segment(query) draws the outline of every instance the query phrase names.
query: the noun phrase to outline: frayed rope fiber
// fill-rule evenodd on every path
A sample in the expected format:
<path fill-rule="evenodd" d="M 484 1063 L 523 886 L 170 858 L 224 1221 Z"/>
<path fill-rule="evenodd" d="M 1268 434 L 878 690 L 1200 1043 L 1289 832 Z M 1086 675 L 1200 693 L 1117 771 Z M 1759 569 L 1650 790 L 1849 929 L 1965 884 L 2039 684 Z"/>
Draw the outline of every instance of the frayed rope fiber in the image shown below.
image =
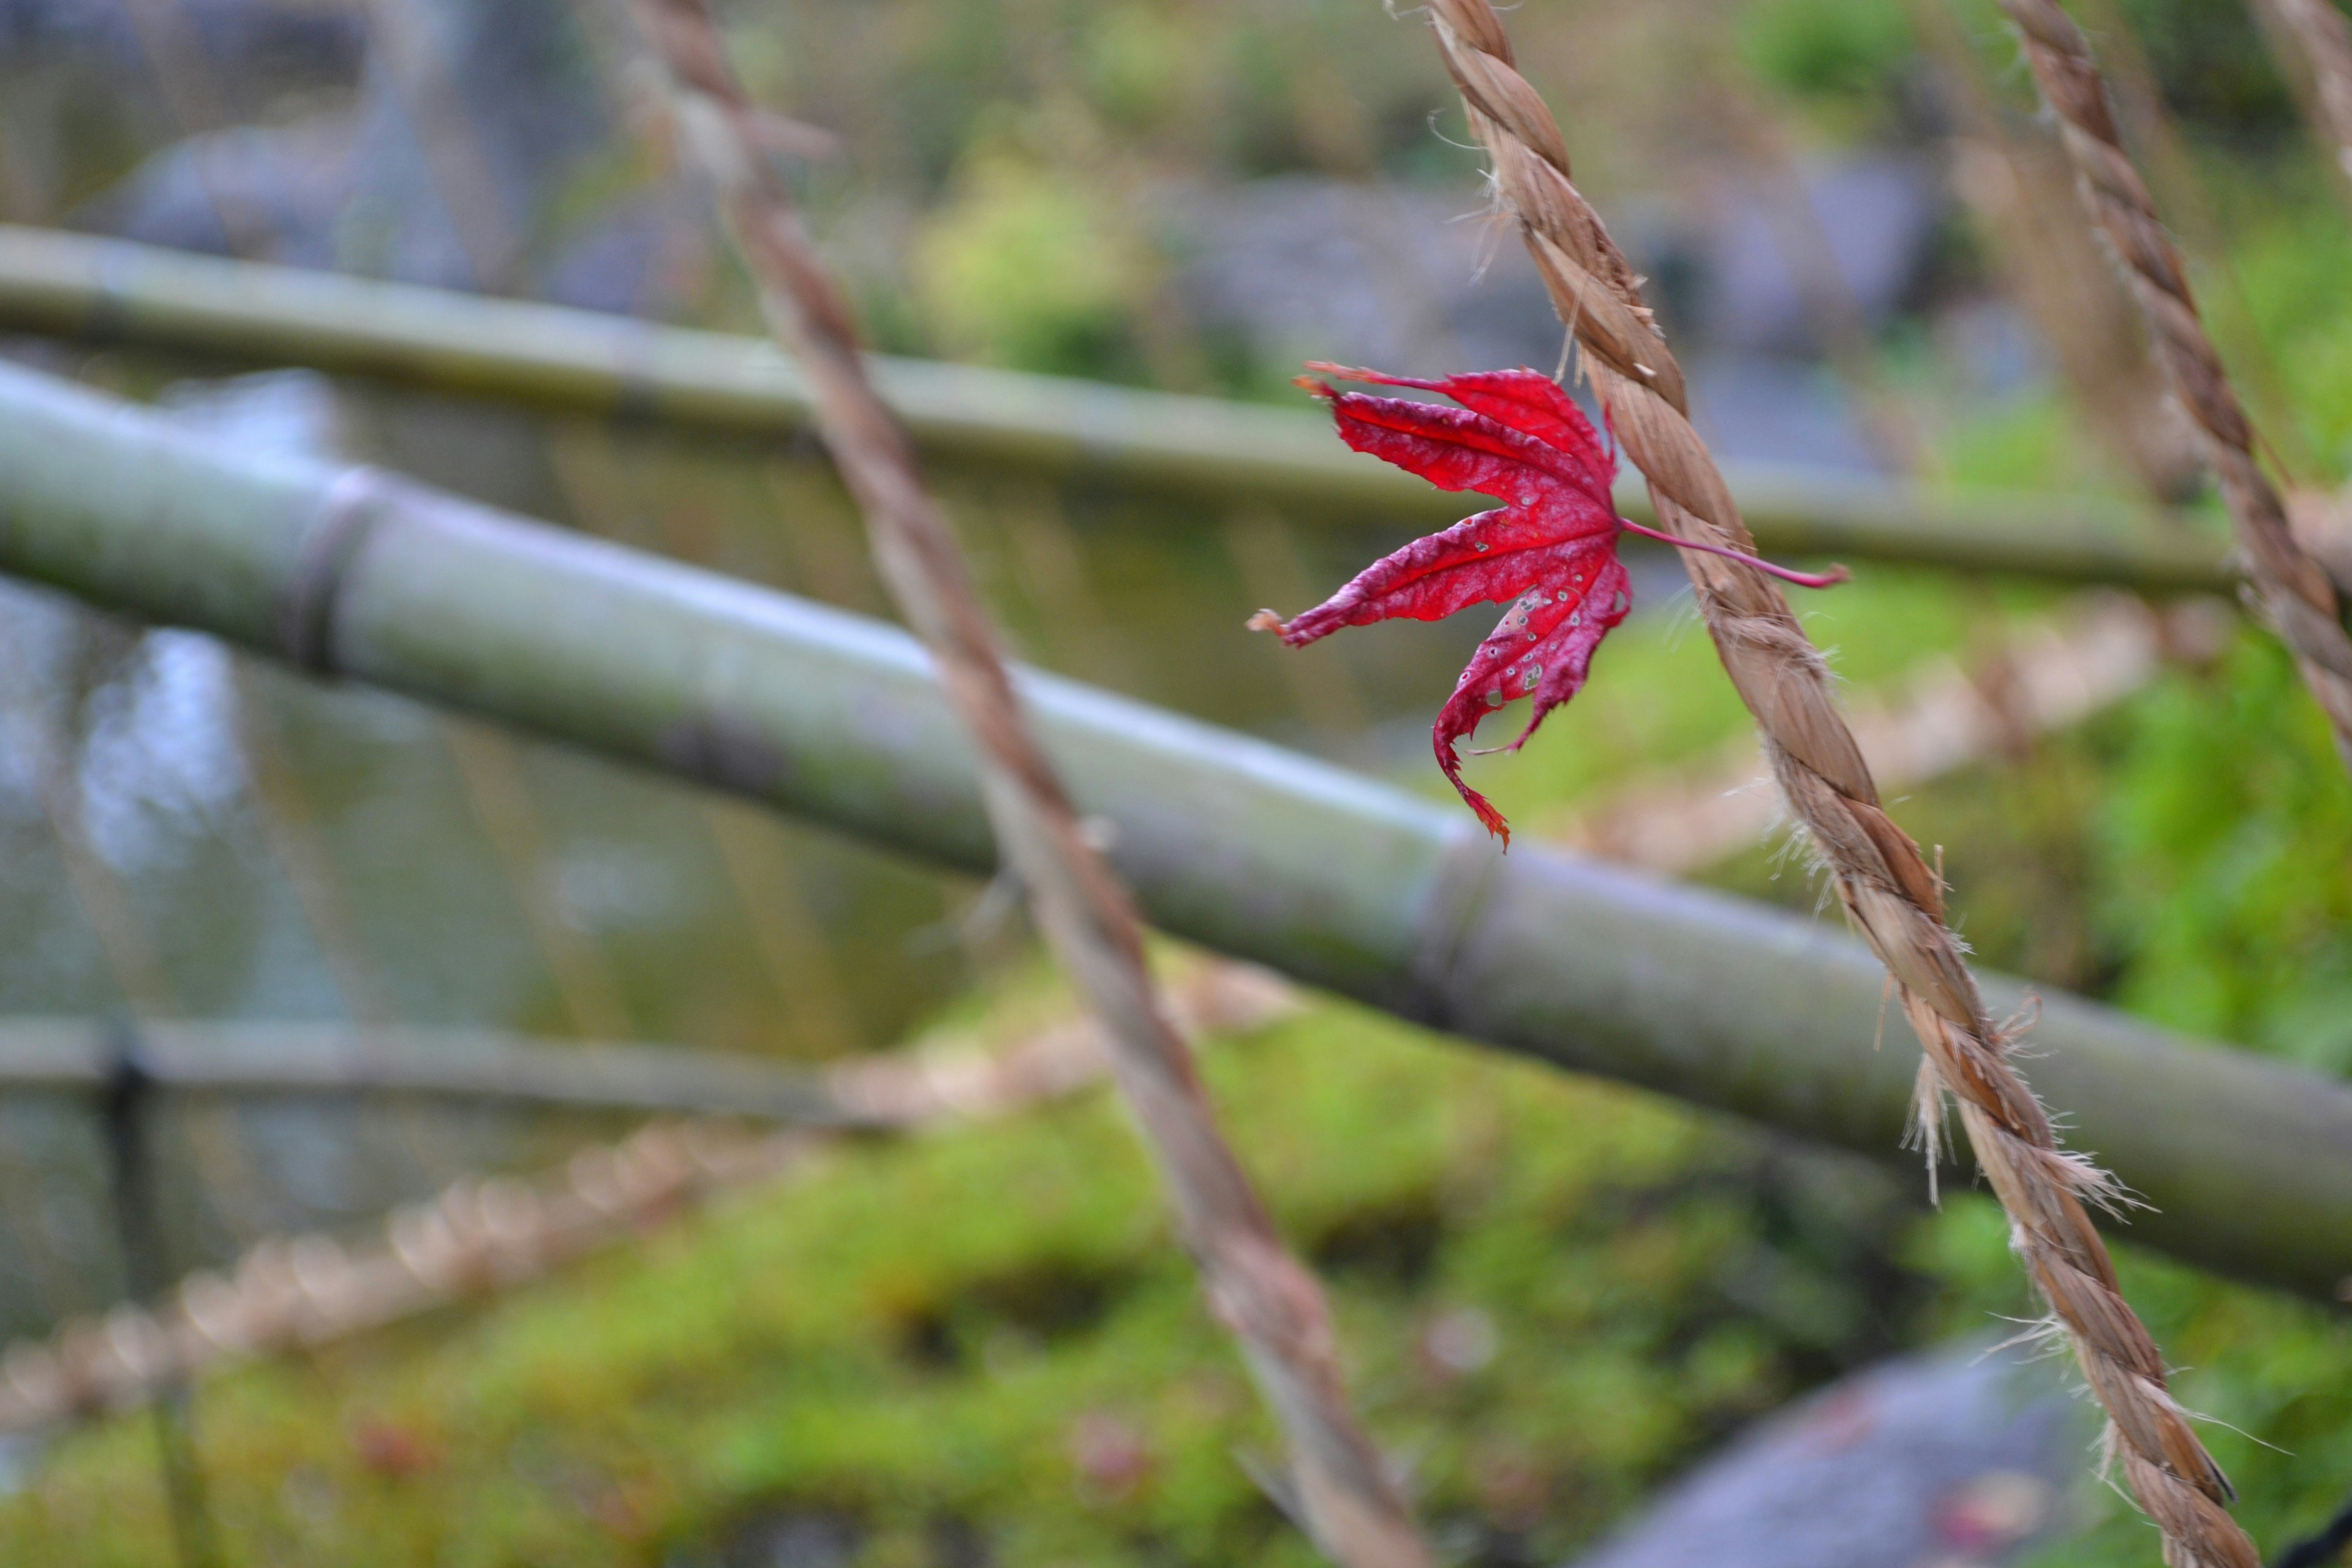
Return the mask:
<path fill-rule="evenodd" d="M 1825 665 L 1771 580 L 1746 564 L 1714 553 L 1682 552 L 1725 669 L 1757 719 L 1777 782 L 1818 848 L 1847 913 L 1885 964 L 1925 1051 L 1922 1100 L 1932 1110 L 1949 1093 L 1983 1170 L 2011 1219 L 2013 1242 L 2028 1272 L 2072 1342 L 2090 1388 L 2110 1415 L 2117 1456 L 2134 1492 L 2162 1530 L 2173 1568 L 2260 1568 L 2252 1544 L 2223 1509 L 2231 1489 L 2166 1388 L 2166 1368 L 2149 1335 L 2126 1302 L 2087 1206 L 2114 1197 L 2112 1184 L 2086 1159 L 2059 1150 L 2049 1116 L 2010 1062 L 2011 1040 L 1990 1021 L 1957 939 L 1945 924 L 1941 884 L 1912 840 L 1885 814 L 1865 762 L 1833 700 Z M 1753 546 L 1720 473 L 1689 421 L 1683 374 L 1642 300 L 1637 277 L 1573 182 L 1563 134 L 1543 100 L 1516 68 L 1507 32 L 1488 0 L 1432 0 L 1427 11 L 1441 54 L 1461 93 L 1470 126 L 1490 156 L 1496 197 L 1518 226 L 1628 456 L 1647 479 L 1661 528 L 1681 539 L 1745 552 Z"/>

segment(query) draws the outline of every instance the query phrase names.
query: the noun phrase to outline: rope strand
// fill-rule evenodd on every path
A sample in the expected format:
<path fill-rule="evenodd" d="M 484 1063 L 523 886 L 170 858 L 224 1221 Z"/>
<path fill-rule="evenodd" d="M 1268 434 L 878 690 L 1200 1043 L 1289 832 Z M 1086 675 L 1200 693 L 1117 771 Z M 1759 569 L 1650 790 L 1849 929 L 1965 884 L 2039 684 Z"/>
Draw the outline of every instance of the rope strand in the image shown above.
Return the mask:
<path fill-rule="evenodd" d="M 2139 305 L 2168 385 L 2200 432 L 2232 519 L 2246 573 L 2334 730 L 2339 754 L 2352 767 L 2352 647 L 2335 584 L 2294 538 L 2282 499 L 2254 457 L 2254 432 L 2203 325 L 2179 256 L 2157 213 L 2151 195 L 2122 142 L 2101 75 L 2080 28 L 2055 0 L 2001 0 L 2003 11 L 2020 30 L 2029 63 L 2044 99 L 2055 113 L 2084 204 Z"/>
<path fill-rule="evenodd" d="M 1022 881 L 1047 942 L 1103 1027 L 1114 1070 L 1173 1200 L 1181 1231 L 1200 1268 L 1212 1310 L 1234 1334 L 1290 1445 L 1292 1493 L 1312 1538 L 1347 1568 L 1427 1568 L 1430 1560 L 1399 1488 L 1349 1407 L 1327 1304 L 1314 1277 L 1286 1251 L 1265 1206 L 1217 1127 L 1206 1092 L 1147 972 L 1139 920 L 1127 890 L 1094 847 L 1021 711 L 998 642 L 947 520 L 920 481 L 910 438 L 868 383 L 845 300 L 818 261 L 790 195 L 761 151 L 756 115 L 735 80 L 703 0 L 632 0 L 644 31 L 667 67 L 680 138 L 717 184 L 726 224 L 755 282 L 772 329 L 809 378 L 821 435 L 864 516 L 883 576 L 908 621 L 930 648 L 951 706 L 977 742 L 982 794 L 1004 862 Z"/>
<path fill-rule="evenodd" d="M 2255 0 L 2256 14 L 2271 21 L 2277 43 L 2291 43 L 2302 57 L 2302 66 L 2308 73 L 2308 100 L 2305 106 L 2315 132 L 2324 139 L 2341 178 L 2352 184 L 2352 22 L 2329 0 Z M 2292 76 L 2295 67 L 2289 59 L 2280 60 Z"/>
<path fill-rule="evenodd" d="M 1687 551 L 1681 555 L 1725 668 L 1759 721 L 1765 751 L 1785 797 L 1818 847 L 1846 911 L 1887 967 L 1926 1055 L 1921 1089 L 1931 1113 L 1948 1091 L 1986 1174 L 2011 1219 L 2013 1246 L 2072 1342 L 2090 1387 L 2111 1416 L 2116 1448 L 2132 1489 L 2164 1531 L 2173 1568 L 2260 1568 L 2253 1548 L 2222 1509 L 2230 1489 L 2166 1389 L 2164 1364 L 2148 1335 L 2125 1301 L 2086 1205 L 2113 1198 L 2113 1184 L 2086 1160 L 2058 1149 L 2049 1117 L 2009 1061 L 2011 1041 L 1990 1018 L 1957 940 L 1944 923 L 1941 880 L 1884 810 L 1864 758 L 1832 699 L 1826 666 L 1770 579 L 1740 560 Z M 1683 374 L 1641 299 L 1637 277 L 1571 179 L 1564 139 L 1548 107 L 1516 68 L 1507 33 L 1488 0 L 1431 0 L 1429 13 L 1440 53 L 1461 92 L 1471 128 L 1490 156 L 1497 199 L 1516 217 L 1559 311 L 1584 351 L 1584 367 L 1629 457 L 1647 479 L 1661 527 L 1683 541 L 1749 554 L 1753 545 L 1715 462 L 1688 420 Z"/>

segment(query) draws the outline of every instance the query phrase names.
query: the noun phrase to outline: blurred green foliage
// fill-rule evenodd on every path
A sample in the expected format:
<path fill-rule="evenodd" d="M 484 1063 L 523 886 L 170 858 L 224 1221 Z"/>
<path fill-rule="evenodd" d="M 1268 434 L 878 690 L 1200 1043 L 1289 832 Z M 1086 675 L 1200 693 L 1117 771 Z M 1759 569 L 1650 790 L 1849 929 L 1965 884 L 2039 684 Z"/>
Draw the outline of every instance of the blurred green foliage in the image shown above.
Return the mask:
<path fill-rule="evenodd" d="M 2148 72 L 2168 108 L 2191 140 L 2224 142 L 2243 151 L 2276 151 L 2300 134 L 2293 98 L 2241 0 L 2083 0 L 2072 8 L 2107 70 L 2126 80 Z M 1760 80 L 1843 131 L 1847 140 L 1898 130 L 1889 111 L 1918 71 L 1908 8 L 1863 0 L 1758 0 L 1737 12 L 1740 57 Z M 1933 0 L 1954 5 L 1989 61 L 2024 91 L 2013 31 L 1992 0 Z"/>
<path fill-rule="evenodd" d="M 804 1178 L 507 1299 L 205 1384 L 198 1417 L 233 1563 L 721 1565 L 740 1531 L 782 1522 L 856 1541 L 861 1564 L 1107 1563 L 1309 1562 L 1234 1458 L 1275 1445 L 1226 1342 L 1204 1313 L 1119 1113 L 1099 1096 L 989 1129 L 829 1155 Z M 1291 1235 L 1330 1279 L 1368 1418 L 1412 1464 L 1428 1518 L 1460 1562 L 1551 1562 L 1597 1535 L 1661 1480 L 1788 1396 L 1890 1350 L 2033 1314 L 1996 1208 L 1969 1193 L 1924 1215 L 1916 1177 L 1794 1147 L 1646 1096 L 1442 1045 L 1394 1021 L 1326 1004 L 1210 1055 L 1209 1074 L 1237 1140 Z M 1948 850 L 1957 903 L 1985 961 L 2114 994 L 2174 1022 L 2341 1066 L 2299 1030 L 2340 993 L 2345 806 L 2329 745 L 2275 647 L 2252 629 L 2210 669 L 2184 672 L 2023 761 L 1943 781 L 1900 805 L 1906 826 Z M 2179 1387 L 2247 1495 L 2242 1516 L 2268 1546 L 2319 1522 L 2352 1477 L 2352 1328 L 2342 1316 L 2125 1250 L 2126 1285 L 2182 1373 Z M 98 1564 L 146 1563 L 163 1548 L 145 1426 L 122 1420 L 68 1439 L 30 1491 L 0 1506 L 0 1559 Z M 1591 695 L 1647 710 L 1646 731 L 1593 750 L 1611 762 L 1705 746 L 1738 728 L 1702 635 L 1640 623 Z M 1872 680 L 2000 607 L 1958 585 L 1897 578 L 1855 588 L 1835 617 L 1842 667 Z M 2083 1534 L 2042 1560 L 2100 1568 L 2149 1562 L 2149 1530 L 2085 1477 Z M 1809 881 L 1759 851 L 1717 879 L 1802 907 L 1818 899 Z M 1041 1005 L 1027 984 L 980 1008 L 1000 1031 Z M 1552 774 L 1562 796 L 1608 782 L 1600 766 Z M 1615 725 L 1600 704 L 1555 722 Z"/>
<path fill-rule="evenodd" d="M 1895 99 L 1914 68 L 1916 47 L 1906 8 L 1876 0 L 1759 0 L 1738 14 L 1738 54 L 1760 84 L 1809 107 L 1816 122 L 1828 121 L 1838 140 L 1855 140 L 1870 131 L 1885 132 Z"/>
<path fill-rule="evenodd" d="M 2147 57 L 2168 108 L 2195 132 L 2246 144 L 2279 144 L 2301 134 L 2294 101 L 2241 0 L 2103 0 L 2082 16 L 2095 39 L 2118 12 Z"/>
<path fill-rule="evenodd" d="M 868 1565 L 966 1562 L 976 1541 L 1001 1564 L 1310 1561 L 1234 1458 L 1274 1438 L 1192 1284 L 1117 1109 L 1097 1096 L 997 1127 L 828 1154 L 809 1175 L 514 1296 L 205 1384 L 197 1419 L 234 1563 L 718 1564 L 740 1526 L 779 1517 L 854 1535 Z M 1392 1021 L 1319 1002 L 1306 1016 L 1212 1054 L 1209 1076 L 1284 1225 L 1329 1276 L 1370 1420 L 1412 1463 L 1429 1519 L 1461 1562 L 1557 1561 L 1748 1418 L 1889 1350 L 2032 1315 L 1998 1209 L 1968 1193 L 1927 1216 L 1913 1176 L 1800 1150 L 1644 1096 L 1445 1047 Z M 1136 193 L 1167 174 L 1223 179 L 1287 171 L 1458 177 L 1473 161 L 1429 132 L 1447 98 L 1417 28 L 1365 4 L 1029 5 L 933 0 L 916 6 L 807 6 L 742 63 L 771 98 L 845 133 L 851 166 L 810 176 L 823 211 L 886 199 L 920 214 L 856 283 L 892 323 L 890 342 L 1038 370 L 1158 378 L 1144 342 L 1160 280 Z M 2181 670 L 2077 731 L 1916 792 L 1895 809 L 1923 842 L 1942 847 L 1968 935 L 1985 963 L 2106 997 L 2172 1026 L 2352 1072 L 2352 807 L 2326 732 L 2275 643 L 2249 628 L 2208 668 Z M 2285 100 L 2235 0 L 2123 0 L 2170 101 L 2213 164 L 2244 288 L 2323 459 L 2352 468 L 2352 235 L 2308 163 L 2273 163 Z M 2272 1551 L 2352 1494 L 2352 1329 L 2343 1316 L 2125 1250 L 2125 1278 L 2247 1499 L 2242 1516 Z M 961 506 L 1005 619 L 1047 662 L 1111 679 L 1081 635 L 1089 612 L 1179 670 L 1130 667 L 1113 683 L 1260 726 L 1282 701 L 1269 649 L 1169 625 L 1198 602 L 1169 584 L 1222 579 L 1207 528 L 1170 555 L 1181 520 L 1080 518 L 1109 612 L 1038 597 L 1018 541 L 1038 497 Z M 1698 757 L 1748 727 L 1703 632 L 1681 611 L 1629 625 L 1599 656 L 1593 685 L 1520 756 L 1474 763 L 1475 781 L 1531 826 L 1651 766 Z M 1866 0 L 1761 0 L 1732 16 L 1741 59 L 1824 136 L 1893 134 L 1915 65 L 1904 10 Z M 74 1436 L 0 1515 L 0 1560 L 97 1565 L 153 1563 L 166 1553 L 146 1426 L 119 1420 Z M 1799 607 L 1846 679 L 1870 686 L 2053 596 L 1878 571 Z M 1614 133 L 1622 100 L 1657 84 L 1587 36 L 1614 23 L 1598 5 L 1515 11 L 1511 26 L 1603 192 L 1642 186 L 1643 152 Z M 1937 445 L 1953 483 L 2079 488 L 2101 478 L 2059 399 L 2040 392 L 1950 421 Z M 2153 1562 L 2149 1528 L 2085 1479 L 2086 1532 L 2042 1558 L 2081 1568 Z M 1811 910 L 1822 889 L 1770 847 L 1718 868 L 1717 883 Z M 1311 540 L 1324 578 L 1371 552 L 1359 536 Z M 1393 626 L 1362 634 L 1373 669 L 1405 638 L 1450 635 Z M 1990 56 L 2012 48 L 1981 6 L 1971 23 Z M 1443 796 L 1420 741 L 1413 722 L 1414 782 Z M 1436 1353 L 1452 1330 L 1492 1358 Z M 1209 353 L 1213 382 L 1257 383 Z"/>
<path fill-rule="evenodd" d="M 2250 1043 L 2337 1074 L 2352 1074 L 2352 805 L 2328 733 L 2285 653 L 2267 637 L 2249 632 L 2215 671 L 2168 684 L 2135 707 L 2133 726 L 2121 743 L 2097 823 L 2096 854 L 2105 868 L 2095 913 L 2119 960 L 2116 999 L 2137 1011 L 2185 1030 Z"/>
<path fill-rule="evenodd" d="M 2283 164 L 2245 167 L 2242 162 L 2217 162 L 2210 183 L 2223 201 L 2223 218 L 2241 238 L 2230 260 L 2305 437 L 2325 469 L 2304 477 L 2305 482 L 2337 483 L 2352 473 L 2352 312 L 2345 309 L 2342 281 L 2352 264 L 2352 234 L 2331 176 L 2315 160 L 2298 159 Z M 2221 283 L 2209 265 L 2200 268 L 2208 289 Z"/>
<path fill-rule="evenodd" d="M 1150 258 L 1103 214 L 1090 193 L 1062 172 L 1009 148 L 987 146 L 973 155 L 923 232 L 914 262 L 917 293 L 938 340 L 955 357 L 1051 373 L 1103 374 L 1114 365 L 1124 342 L 1126 308 L 1136 289 L 1148 286 Z"/>
<path fill-rule="evenodd" d="M 1180 107 L 1190 80 L 1198 74 L 1211 34 L 1168 9 L 1133 1 L 1101 7 L 1087 25 L 1080 48 L 1086 95 L 1111 123 L 1140 131 L 1163 122 Z"/>

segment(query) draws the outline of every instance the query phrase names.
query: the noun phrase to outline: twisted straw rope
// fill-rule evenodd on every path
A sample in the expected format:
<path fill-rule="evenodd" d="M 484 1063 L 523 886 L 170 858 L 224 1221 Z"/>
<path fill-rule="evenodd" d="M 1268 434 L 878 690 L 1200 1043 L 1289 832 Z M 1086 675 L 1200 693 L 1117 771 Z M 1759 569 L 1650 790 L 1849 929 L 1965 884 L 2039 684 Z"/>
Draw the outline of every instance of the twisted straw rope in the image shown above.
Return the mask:
<path fill-rule="evenodd" d="M 1310 1535 L 1347 1568 L 1426 1568 L 1430 1559 L 1398 1487 L 1349 1408 L 1327 1304 L 1313 1276 L 1286 1251 L 1265 1206 L 1219 1131 L 1192 1058 L 1156 993 L 1143 953 L 1140 922 L 1128 892 L 1094 846 L 1023 715 L 997 640 L 947 520 L 921 482 L 910 438 L 868 383 L 846 302 L 816 258 L 789 192 L 761 153 L 761 118 L 742 95 L 702 0 L 633 0 L 634 9 L 667 70 L 678 132 L 718 186 L 724 218 L 776 333 L 810 380 L 820 433 L 864 516 L 885 583 L 933 655 L 951 706 L 977 742 L 983 799 L 1005 863 L 1022 880 L 1046 940 L 1104 1028 L 1115 1076 L 1157 1161 L 1214 1312 L 1235 1335 L 1289 1442 L 1294 1489 Z"/>
<path fill-rule="evenodd" d="M 2153 346 L 2171 389 L 2198 427 L 2231 512 L 2248 574 L 2335 731 L 2338 751 L 2352 767 L 2352 648 L 2336 587 L 2325 570 L 2296 542 L 2279 493 L 2253 458 L 2253 431 L 2200 317 L 2180 258 L 2160 222 L 2148 189 L 2122 144 L 2102 78 L 2081 30 L 2055 0 L 2001 0 L 2003 11 L 2021 30 L 2031 68 L 2045 99 L 2055 111 L 2084 205 L 2121 268 L 2148 325 Z"/>
<path fill-rule="evenodd" d="M 2301 50 L 2310 74 L 2314 101 L 2309 105 L 2321 123 L 2316 127 L 2329 141 L 2336 163 L 2347 179 L 2352 179 L 2352 25 L 2331 0 L 2258 0 Z"/>
<path fill-rule="evenodd" d="M 1952 1093 L 1980 1164 L 2012 1221 L 2013 1245 L 2072 1342 L 2091 1389 L 2112 1417 L 2111 1436 L 2133 1490 L 2164 1531 L 2174 1568 L 2260 1568 L 2252 1544 L 2222 1509 L 2231 1489 L 2167 1391 L 2165 1365 L 2148 1334 L 2126 1304 L 2085 1203 L 2112 1197 L 2112 1183 L 2086 1160 L 2058 1150 L 2049 1117 L 2008 1060 L 2011 1037 L 1993 1025 L 1943 913 L 1940 880 L 1882 808 L 1872 776 L 1832 696 L 1826 668 L 1775 585 L 1759 571 L 1713 554 L 1681 552 L 1725 668 L 1757 719 L 1778 784 L 1823 857 L 1845 909 L 1887 967 L 1922 1046 L 1922 1123 L 1931 1135 L 1944 1092 Z M 1564 137 L 1540 97 L 1516 69 L 1507 33 L 1488 0 L 1431 0 L 1429 13 L 1440 51 L 1462 95 L 1471 127 L 1490 155 L 1497 195 L 1516 218 L 1557 308 L 1584 352 L 1584 366 L 1631 459 L 1645 474 L 1662 528 L 1692 542 L 1747 551 L 1751 542 L 1718 469 L 1688 420 L 1683 374 L 1640 299 L 1639 280 L 1571 180 Z"/>

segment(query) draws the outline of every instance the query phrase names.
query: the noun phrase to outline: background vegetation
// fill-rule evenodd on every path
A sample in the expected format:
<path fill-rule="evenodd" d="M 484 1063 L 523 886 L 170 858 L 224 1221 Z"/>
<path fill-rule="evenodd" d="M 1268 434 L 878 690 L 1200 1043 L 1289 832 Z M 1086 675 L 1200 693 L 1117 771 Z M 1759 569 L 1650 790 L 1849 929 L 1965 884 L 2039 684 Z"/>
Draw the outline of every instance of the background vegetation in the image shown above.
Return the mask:
<path fill-rule="evenodd" d="M 1228 1347 L 1203 1311 L 1116 1107 L 1097 1096 L 990 1129 L 829 1153 L 803 1174 L 550 1282 L 379 1336 L 206 1382 L 195 1415 L 224 1540 L 236 1563 L 1161 1563 L 1310 1561 L 1236 1458 L 1274 1447 Z M 1649 1097 L 1481 1056 L 1319 999 L 1297 1017 L 1215 1047 L 1209 1070 L 1245 1157 L 1334 1288 L 1370 1424 L 1409 1460 L 1429 1519 L 1460 1562 L 1558 1562 L 1756 1415 L 1887 1352 L 1995 1328 L 2029 1310 L 1995 1206 L 1965 1192 L 1930 1213 L 1916 1173 L 1821 1154 Z M 738 9 L 739 58 L 760 97 L 842 134 L 845 153 L 805 176 L 819 225 L 886 349 L 1261 400 L 1286 397 L 1290 362 L 1195 313 L 1183 287 L 1196 196 L 1273 178 L 1341 180 L 1475 209 L 1475 161 L 1419 29 L 1361 0 L 908 0 Z M 2254 628 L 2087 725 L 1921 790 L 1899 816 L 1944 861 L 1980 960 L 2233 1046 L 2352 1073 L 2352 800 L 2323 726 L 2274 642 Z M 941 478 L 1012 635 L 1036 662 L 1332 753 L 1442 795 L 1422 734 L 1475 626 L 1383 628 L 1289 666 L 1238 627 L 1262 589 L 1218 542 L 1237 523 L 1128 498 L 1053 493 L 999 474 Z M 629 905 L 633 860 L 599 860 L 623 911 L 598 932 L 645 1035 L 800 1056 L 898 1039 L 926 1017 L 1006 1030 L 1051 990 L 1024 938 L 967 921 L 980 890 L 794 833 L 789 864 L 833 941 L 846 1025 L 828 1044 L 777 1010 L 693 855 L 690 798 L 538 750 L 525 758 L 566 844 L 656 843 L 674 908 Z M 1632 230 L 1704 206 L 1732 157 L 1706 83 L 1739 82 L 1804 157 L 1940 157 L 1952 124 L 1906 8 L 1879 0 L 1678 0 L 1638 8 L 1563 0 L 1513 14 L 1524 66 L 1560 109 L 1588 189 Z M 2227 247 L 2195 258 L 2208 289 L 2243 300 L 2229 352 L 2273 367 L 2304 480 L 2337 483 L 2352 456 L 2352 229 L 2239 0 L 2119 0 L 2110 26 L 2141 41 Z M 878 603 L 832 481 L 801 454 L 547 428 L 344 386 L 345 444 L 498 500 L 866 609 Z M 2266 1546 L 2315 1527 L 2352 1493 L 2352 1328 L 2341 1312 L 2205 1278 L 2126 1247 L 2126 1289 L 2171 1356 Z M 562 997 L 467 935 L 516 923 L 474 869 L 384 851 L 383 801 L 450 793 L 417 762 L 421 720 L 268 684 L 376 920 L 435 933 L 397 950 L 403 1011 L 562 1032 Z M 1918 295 L 1872 330 L 1872 364 L 1922 421 L 1935 483 L 2127 489 L 2046 373 L 1992 386 L 1950 351 L 1954 323 L 1996 292 L 1995 238 L 1950 208 Z M 1472 773 L 1515 821 L 1559 826 L 1603 790 L 1707 752 L 1748 726 L 1691 616 L 1669 604 L 1616 634 L 1588 691 L 1526 751 Z M 165 1551 L 147 1426 L 123 1419 L 64 1436 L 0 1503 L 0 1559 L 143 1565 Z M 2049 592 L 1874 570 L 1805 608 L 1843 679 L 1864 689 L 2053 604 Z M 58 206 L 97 196 L 164 138 L 163 126 L 58 99 Z M 571 166 L 530 230 L 537 250 L 667 175 L 637 142 L 615 139 Z M 283 1005 L 255 919 L 173 960 L 222 1010 Z M 2086 1478 L 2074 1530 L 2038 1561 L 2094 1568 L 2152 1561 L 2153 1532 Z M 667 314 L 750 329 L 749 293 L 709 248 L 672 258 Z M 1289 580 L 1321 591 L 1383 545 L 1367 532 L 1286 531 Z M 100 1010 L 91 961 L 18 958 L 11 1005 Z M 1711 872 L 1718 884 L 1807 910 L 1820 899 L 1801 861 L 1774 844 Z M 109 351 L 69 368 L 148 396 L 198 368 Z M 109 630 L 83 650 L 94 705 L 152 646 Z M 1989 5 L 1967 23 L 2012 110 L 2028 99 Z M 238 875 L 191 859 L 150 885 L 160 911 Z M 299 73 L 256 112 L 289 119 L 329 90 Z M 193 1221 L 192 1256 L 237 1240 L 224 1206 Z M 582 1135 L 541 1128 L 495 1147 L 517 1163 Z M 233 847 L 250 826 L 226 805 L 198 824 Z"/>

